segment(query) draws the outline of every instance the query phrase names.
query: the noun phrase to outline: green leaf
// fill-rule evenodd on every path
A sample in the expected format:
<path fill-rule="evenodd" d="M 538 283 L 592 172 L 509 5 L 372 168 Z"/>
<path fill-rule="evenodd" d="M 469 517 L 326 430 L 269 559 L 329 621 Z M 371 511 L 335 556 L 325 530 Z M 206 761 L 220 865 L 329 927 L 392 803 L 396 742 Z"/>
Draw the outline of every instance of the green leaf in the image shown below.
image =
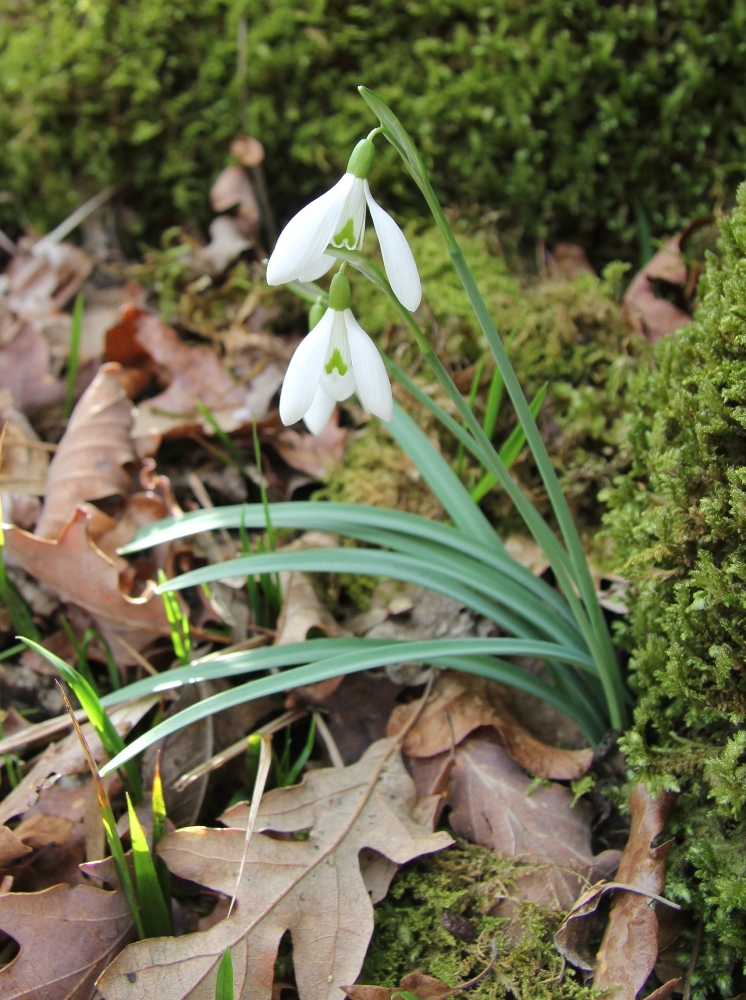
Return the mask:
<path fill-rule="evenodd" d="M 136 739 L 116 758 L 105 766 L 101 773 L 108 773 L 159 740 L 193 722 L 246 701 L 361 670 L 412 661 L 439 665 L 444 658 L 460 658 L 458 669 L 471 670 L 470 656 L 476 656 L 472 672 L 526 691 L 557 707 L 575 721 L 592 740 L 596 741 L 607 726 L 604 719 L 589 720 L 583 711 L 579 711 L 572 692 L 566 695 L 539 678 L 502 659 L 485 661 L 486 654 L 496 656 L 529 656 L 559 660 L 592 670 L 590 657 L 581 662 L 577 653 L 554 644 L 537 641 L 502 638 L 488 639 L 470 638 L 401 642 L 338 639 L 313 640 L 269 650 L 255 650 L 227 656 L 223 665 L 218 657 L 207 664 L 192 664 L 191 683 L 211 677 L 228 676 L 254 669 L 264 669 L 273 663 L 290 663 L 295 658 L 304 665 L 252 681 L 205 699 L 167 719 Z M 146 684 L 150 691 L 166 690 L 178 686 L 171 677 L 145 679 L 131 686 L 131 697 L 140 696 Z M 326 657 L 310 663 L 315 645 L 323 643 Z M 335 645 L 341 649 L 340 655 L 332 655 Z"/>
<path fill-rule="evenodd" d="M 170 936 L 172 932 L 171 916 L 162 891 L 146 836 L 128 794 L 127 801 L 130 834 L 138 897 L 146 937 Z"/>

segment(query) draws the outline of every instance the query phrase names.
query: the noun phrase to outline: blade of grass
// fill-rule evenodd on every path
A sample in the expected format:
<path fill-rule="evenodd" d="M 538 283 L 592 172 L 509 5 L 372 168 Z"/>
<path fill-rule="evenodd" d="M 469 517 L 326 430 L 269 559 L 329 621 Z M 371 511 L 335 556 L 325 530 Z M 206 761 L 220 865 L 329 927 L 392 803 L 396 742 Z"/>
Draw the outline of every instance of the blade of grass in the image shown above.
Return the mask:
<path fill-rule="evenodd" d="M 517 458 L 526 443 L 525 431 L 520 423 L 518 422 L 500 450 L 499 455 L 506 468 L 510 468 Z M 472 498 L 475 502 L 479 502 L 497 483 L 497 478 L 490 473 L 486 473 L 471 493 Z M 538 416 L 548 388 L 548 383 L 544 383 L 534 398 L 531 403 L 531 410 L 534 417 Z"/>
<path fill-rule="evenodd" d="M 28 635 L 36 641 L 41 641 L 41 637 L 34 621 L 30 610 L 7 573 L 4 560 L 5 537 L 2 522 L 2 505 L 0 497 L 0 600 L 6 606 L 16 633 Z"/>
<path fill-rule="evenodd" d="M 491 440 L 493 436 L 502 399 L 504 384 L 499 366 L 496 365 L 492 377 L 485 409 L 483 428 L 486 437 Z M 527 308 L 522 311 L 506 340 L 506 351 L 509 351 L 516 333 L 527 312 Z"/>
<path fill-rule="evenodd" d="M 175 656 L 181 665 L 188 665 L 191 660 L 192 646 L 189 622 L 178 601 L 169 591 L 158 591 L 162 594 L 167 620 L 170 627 L 170 635 Z M 168 581 L 164 571 L 159 569 L 157 579 L 160 586 L 167 585 Z"/>
<path fill-rule="evenodd" d="M 307 739 L 303 749 L 294 764 L 287 773 L 283 784 L 287 787 L 295 784 L 298 778 L 309 758 L 314 746 L 316 731 L 316 714 L 312 715 Z"/>
<path fill-rule="evenodd" d="M 139 938 L 144 939 L 146 935 L 141 915 L 121 841 L 117 831 L 116 822 L 102 781 L 86 740 L 70 703 L 61 684 L 57 683 L 80 742 L 90 770 L 97 796 L 99 808 L 107 840 L 116 868 L 122 890 L 136 926 Z"/>
<path fill-rule="evenodd" d="M 157 853 L 157 846 L 167 834 L 167 815 L 160 769 L 161 752 L 159 751 L 156 760 L 156 765 L 153 779 L 151 807 L 152 811 L 152 846 L 154 865 L 163 896 L 168 908 L 172 895 L 170 873 L 164 861 Z"/>
<path fill-rule="evenodd" d="M 217 974 L 215 992 L 215 1000 L 234 1000 L 234 981 L 233 968 L 230 948 L 226 948 L 219 964 Z"/>
<path fill-rule="evenodd" d="M 254 784 L 249 815 L 247 824 L 244 848 L 234 891 L 229 908 L 228 917 L 230 918 L 240 886 L 244 870 L 249 847 L 270 768 L 272 757 L 272 737 L 266 735 L 261 738 L 259 762 L 256 778 Z"/>
<path fill-rule="evenodd" d="M 79 293 L 76 297 L 73 308 L 70 331 L 70 347 L 67 367 L 66 384 L 63 415 L 66 422 L 70 418 L 74 404 L 76 383 L 79 366 L 79 355 L 84 303 L 84 296 Z"/>
<path fill-rule="evenodd" d="M 125 748 L 124 742 L 106 713 L 99 696 L 85 678 L 56 655 L 37 642 L 19 635 L 19 639 L 42 656 L 55 667 L 74 693 L 86 713 L 104 748 L 110 757 L 117 757 Z M 137 804 L 142 800 L 142 786 L 138 767 L 134 760 L 129 760 L 122 773 L 123 782 Z"/>
<path fill-rule="evenodd" d="M 164 897 L 145 833 L 128 794 L 126 795 L 131 843 L 138 897 L 144 930 L 147 937 L 169 936 L 173 933 L 170 913 Z"/>
<path fill-rule="evenodd" d="M 220 425 L 212 412 L 207 405 L 203 403 L 200 399 L 195 399 L 195 406 L 199 412 L 211 426 L 232 460 L 231 464 L 240 472 L 245 473 L 245 462 L 237 447 L 229 436 Z"/>
<path fill-rule="evenodd" d="M 487 355 L 483 355 L 476 367 L 475 371 L 471 384 L 467 402 L 469 409 L 473 412 L 477 394 Z M 459 441 L 455 463 L 455 471 L 458 478 L 462 480 L 463 474 L 464 450 L 463 441 Z"/>

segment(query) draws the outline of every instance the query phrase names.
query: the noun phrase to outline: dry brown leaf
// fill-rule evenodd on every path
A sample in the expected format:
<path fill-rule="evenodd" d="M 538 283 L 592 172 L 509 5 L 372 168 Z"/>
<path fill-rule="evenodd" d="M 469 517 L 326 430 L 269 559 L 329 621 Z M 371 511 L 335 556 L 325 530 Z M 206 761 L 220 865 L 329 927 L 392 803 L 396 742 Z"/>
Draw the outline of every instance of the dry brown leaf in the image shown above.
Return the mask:
<path fill-rule="evenodd" d="M 5 826 L 0 826 L 0 868 L 5 868 L 15 860 L 31 852 L 32 848 L 25 844 L 10 830 Z"/>
<path fill-rule="evenodd" d="M 4 421 L 0 441 L 0 491 L 33 496 L 43 496 L 46 488 L 47 472 L 49 464 L 49 450 L 41 441 L 31 425 L 23 414 L 12 406 L 12 396 L 8 390 L 0 390 L 0 419 Z"/>
<path fill-rule="evenodd" d="M 570 750 L 553 747 L 534 737 L 514 716 L 508 705 L 504 687 L 483 678 L 448 670 L 438 678 L 429 701 L 405 737 L 402 750 L 410 757 L 426 758 L 440 754 L 458 745 L 472 732 L 481 726 L 491 726 L 498 732 L 508 752 L 526 770 L 540 777 L 557 780 L 576 780 L 587 771 L 593 760 L 593 749 Z M 397 706 L 392 713 L 387 734 L 393 736 L 408 724 L 418 706 L 412 703 Z"/>
<path fill-rule="evenodd" d="M 222 274 L 226 269 L 244 250 L 249 248 L 253 245 L 253 241 L 246 238 L 233 218 L 229 216 L 217 216 L 209 226 L 210 242 L 199 250 L 197 254 L 198 260 L 210 274 L 217 275 Z"/>
<path fill-rule="evenodd" d="M 160 394 L 141 403 L 138 408 L 132 434 L 139 455 L 153 455 L 165 435 L 182 435 L 199 431 L 209 436 L 215 435 L 212 426 L 196 409 L 198 399 L 207 406 L 224 431 L 229 433 L 265 414 L 269 401 L 282 380 L 282 373 L 278 365 L 266 366 L 272 379 L 271 392 L 266 383 L 266 373 L 255 391 L 254 380 L 247 386 L 241 385 L 230 376 L 213 350 L 206 346 L 189 347 L 183 344 L 176 333 L 159 319 L 139 312 L 134 316 L 137 344 L 154 361 L 160 380 L 168 386 Z"/>
<path fill-rule="evenodd" d="M 645 335 L 650 342 L 654 343 L 666 335 L 691 322 L 691 316 L 666 299 L 656 297 L 653 280 L 663 280 L 670 284 L 685 286 L 687 279 L 687 268 L 681 250 L 682 233 L 669 240 L 635 276 L 624 295 L 624 303 L 628 316 L 637 330 Z"/>
<path fill-rule="evenodd" d="M 17 316 L 36 321 L 55 315 L 78 291 L 92 270 L 94 261 L 82 249 L 70 243 L 49 244 L 44 254 L 35 255 L 24 250 L 12 259 L 5 272 L 9 282 L 7 301 L 11 309 Z"/>
<path fill-rule="evenodd" d="M 252 184 L 245 170 L 240 166 L 234 165 L 226 168 L 222 171 L 214 183 L 210 191 L 210 202 L 212 209 L 216 212 L 224 212 L 237 206 L 251 212 L 258 220 L 259 210 Z"/>
<path fill-rule="evenodd" d="M 283 459 L 290 467 L 306 474 L 317 480 L 324 480 L 332 468 L 343 460 L 347 430 L 339 427 L 339 411 L 336 407 L 333 415 L 321 434 L 299 433 L 291 428 L 285 428 L 270 437 L 265 437 L 279 453 Z"/>
<path fill-rule="evenodd" d="M 93 618 L 99 631 L 109 643 L 119 663 L 129 663 L 115 637 L 122 635 L 138 652 L 160 635 L 170 635 L 170 629 L 161 598 L 153 595 L 153 585 L 148 585 L 139 597 L 131 597 L 124 593 L 120 583 L 120 574 L 126 582 L 132 571 L 124 559 L 104 554 L 91 539 L 89 532 L 90 511 L 84 507 L 79 507 L 56 541 L 38 537 L 15 527 L 5 530 L 5 556 L 9 563 L 23 569 L 61 600 L 81 607 Z"/>
<path fill-rule="evenodd" d="M 80 503 L 116 495 L 125 496 L 129 493 L 130 477 L 124 469 L 125 465 L 136 460 L 130 437 L 133 418 L 131 405 L 118 380 L 119 364 L 108 363 L 102 366 L 94 380 L 76 405 L 49 468 L 45 499 L 35 533 L 42 538 L 56 539 Z"/>
<path fill-rule="evenodd" d="M 133 935 L 133 922 L 123 894 L 118 891 L 107 891 L 87 885 L 57 885 L 38 893 L 7 893 L 0 896 L 0 929 L 20 943 L 20 952 L 12 962 L 0 970 L 0 995 L 6 1000 L 91 1000 L 95 979 Z"/>
<path fill-rule="evenodd" d="M 511 535 L 505 539 L 505 547 L 509 554 L 521 565 L 528 569 L 536 576 L 540 576 L 548 569 L 550 564 L 541 548 L 535 540 L 527 536 L 517 535 Z"/>
<path fill-rule="evenodd" d="M 393 994 L 402 991 L 410 992 L 419 1000 L 448 1000 L 457 990 L 438 979 L 416 971 L 405 976 L 401 979 L 398 987 L 394 988 L 359 984 L 340 987 L 351 1000 L 391 1000 Z"/>
<path fill-rule="evenodd" d="M 554 278 L 562 278 L 573 281 L 583 274 L 597 275 L 590 262 L 583 247 L 578 244 L 567 242 L 560 242 L 547 254 L 549 274 Z"/>
<path fill-rule="evenodd" d="M 40 791 L 54 784 L 60 776 L 87 773 L 88 765 L 76 733 L 72 732 L 58 743 L 51 743 L 35 762 L 19 784 L 0 803 L 0 823 L 6 823 L 9 819 L 27 812 L 39 799 Z M 158 700 L 157 696 L 149 696 L 111 710 L 110 719 L 121 736 L 125 736 L 131 729 Z M 82 728 L 84 735 L 95 760 L 100 763 L 108 758 L 92 726 L 87 722 Z"/>
<path fill-rule="evenodd" d="M 404 767 L 396 741 L 384 739 L 371 746 L 361 761 L 351 767 L 316 770 L 308 773 L 301 785 L 269 792 L 262 802 L 233 916 L 204 932 L 171 939 L 137 942 L 120 955 L 99 980 L 98 987 L 106 1000 L 128 1000 L 156 994 L 160 1000 L 205 1000 L 214 996 L 216 969 L 225 947 L 232 948 L 236 999 L 270 1000 L 277 947 L 286 929 L 292 934 L 297 984 L 301 1000 L 333 1000 L 341 983 L 354 981 L 360 970 L 373 928 L 373 909 L 360 868 L 359 853 L 367 848 L 398 864 L 446 847 L 453 841 L 446 833 L 432 834 L 411 818 L 417 800 L 414 785 Z M 162 841 L 158 849 L 172 873 L 230 896 L 244 847 L 244 830 L 193 828 L 176 832 Z M 258 830 L 284 833 L 310 830 L 308 840 L 274 839 Z M 238 808 L 224 819 L 237 823 Z"/>
<path fill-rule="evenodd" d="M 10 390 L 16 407 L 24 413 L 32 412 L 44 406 L 61 402 L 64 397 L 65 384 L 52 374 L 50 349 L 42 333 L 29 323 L 24 323 L 11 339 L 0 346 L 0 389 Z"/>
<path fill-rule="evenodd" d="M 638 893 L 618 890 L 613 898 L 608 924 L 597 957 L 594 987 L 607 991 L 608 1000 L 634 1000 L 655 966 L 658 953 L 658 921 L 651 899 Z M 666 860 L 672 841 L 652 849 L 652 844 L 662 833 L 676 797 L 675 793 L 663 793 L 654 800 L 642 784 L 638 784 L 632 793 L 630 801 L 632 821 L 628 842 L 622 855 L 617 876 L 618 882 L 648 893 L 661 894 L 664 886 Z"/>
<path fill-rule="evenodd" d="M 595 881 L 613 872 L 620 858 L 617 851 L 606 851 L 597 856 L 592 855 L 589 806 L 581 801 L 571 808 L 572 794 L 566 787 L 553 783 L 531 789 L 531 780 L 487 729 L 467 738 L 452 754 L 448 752 L 428 759 L 412 759 L 411 765 L 420 796 L 446 791 L 445 803 L 453 807 L 448 821 L 456 834 L 509 856 L 536 863 L 536 867 L 519 878 L 517 889 L 522 896 L 546 906 L 564 910 L 570 908 L 587 880 Z"/>

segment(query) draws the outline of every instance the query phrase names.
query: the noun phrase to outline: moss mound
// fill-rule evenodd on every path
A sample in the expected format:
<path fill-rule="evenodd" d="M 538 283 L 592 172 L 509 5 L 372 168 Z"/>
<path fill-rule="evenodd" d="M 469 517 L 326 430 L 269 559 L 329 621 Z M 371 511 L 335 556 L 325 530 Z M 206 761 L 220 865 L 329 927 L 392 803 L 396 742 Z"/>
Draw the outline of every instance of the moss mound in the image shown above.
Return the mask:
<path fill-rule="evenodd" d="M 407 865 L 396 877 L 387 898 L 375 908 L 375 930 L 359 982 L 396 987 L 402 976 L 417 968 L 454 986 L 480 974 L 489 962 L 491 940 L 497 941 L 498 958 L 493 972 L 467 993 L 476 1000 L 500 1000 L 515 997 L 530 997 L 534 1000 L 591 1000 L 603 994 L 583 986 L 568 968 L 562 977 L 562 961 L 553 944 L 553 936 L 562 921 L 563 913 L 542 909 L 535 904 L 511 899 L 516 873 L 527 866 L 489 850 L 460 840 L 454 848 Z M 510 917 L 490 916 L 499 900 L 510 906 Z M 456 936 L 444 927 L 444 918 L 462 937 Z"/>
<path fill-rule="evenodd" d="M 694 323 L 657 346 L 653 364 L 640 367 L 628 399 L 633 466 L 605 497 L 612 508 L 607 518 L 619 567 L 638 587 L 620 636 L 631 650 L 631 682 L 638 699 L 634 727 L 624 740 L 629 761 L 650 786 L 682 790 L 670 827 L 676 839 L 669 870 L 667 893 L 692 908 L 704 925 L 705 937 L 696 972 L 698 996 L 729 996 L 744 986 L 731 978 L 734 968 L 742 971 L 746 955 L 745 765 L 746 677 L 744 658 L 746 643 L 746 226 L 746 184 L 739 189 L 737 210 L 721 223 L 721 257 L 709 256 Z"/>
<path fill-rule="evenodd" d="M 408 0 L 381 0 L 374 4 L 277 0 L 0 0 L 0 186 L 19 197 L 30 219 L 46 228 L 69 210 L 83 193 L 129 177 L 127 197 L 153 231 L 181 216 L 205 218 L 207 188 L 239 127 L 239 94 L 243 84 L 249 97 L 248 129 L 266 144 L 273 199 L 284 217 L 344 167 L 350 147 L 372 124 L 354 88 L 362 82 L 378 90 L 414 132 L 446 201 L 488 204 L 531 234 L 541 230 L 581 235 L 594 246 L 605 233 L 628 242 L 636 235 L 636 214 L 641 208 L 655 233 L 669 230 L 708 208 L 732 179 L 732 164 L 743 162 L 746 134 L 740 124 L 746 77 L 743 4 L 716 0 L 641 0 L 637 4 L 589 0 Z M 374 181 L 404 206 L 415 197 L 413 186 L 392 170 L 392 150 L 380 157 Z M 237 80 L 237 21 L 244 10 L 248 27 L 246 77 Z"/>

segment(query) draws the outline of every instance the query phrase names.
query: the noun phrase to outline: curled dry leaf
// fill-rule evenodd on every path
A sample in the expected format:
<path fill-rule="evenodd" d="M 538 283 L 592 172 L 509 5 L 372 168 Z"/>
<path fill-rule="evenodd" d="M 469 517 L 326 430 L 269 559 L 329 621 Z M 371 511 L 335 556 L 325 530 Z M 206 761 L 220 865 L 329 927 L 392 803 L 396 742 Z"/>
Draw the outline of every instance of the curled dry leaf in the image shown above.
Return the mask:
<path fill-rule="evenodd" d="M 121 891 L 108 891 L 87 885 L 72 886 L 61 884 L 36 893 L 7 893 L 0 895 L 0 929 L 20 943 L 20 952 L 12 962 L 0 970 L 0 994 L 6 1000 L 90 1000 L 97 977 L 133 936 L 134 926 L 126 901 Z"/>
<path fill-rule="evenodd" d="M 656 296 L 654 282 L 659 279 L 683 288 L 687 280 L 687 268 L 681 250 L 681 241 L 683 234 L 679 234 L 666 243 L 634 277 L 624 296 L 624 304 L 631 323 L 653 343 L 692 321 L 691 316 L 667 300 Z"/>
<path fill-rule="evenodd" d="M 88 612 L 120 664 L 134 662 L 126 657 L 116 638 L 120 635 L 139 652 L 160 635 L 170 635 L 170 630 L 162 599 L 153 595 L 153 585 L 149 583 L 139 597 L 131 597 L 122 590 L 120 578 L 126 583 L 132 572 L 125 560 L 104 554 L 90 538 L 89 527 L 90 511 L 79 506 L 56 541 L 40 538 L 16 527 L 5 529 L 5 556 L 10 565 L 20 567 L 64 602 L 74 604 Z"/>
<path fill-rule="evenodd" d="M 24 843 L 13 832 L 4 825 L 0 827 L 0 869 L 4 869 L 15 860 L 31 852 L 32 848 Z"/>
<path fill-rule="evenodd" d="M 482 678 L 448 670 L 438 678 L 429 701 L 404 739 L 403 750 L 408 757 L 423 758 L 436 756 L 461 743 L 471 733 L 481 726 L 491 726 L 497 731 L 510 755 L 527 771 L 543 778 L 558 780 L 576 780 L 587 771 L 593 760 L 593 749 L 570 750 L 553 747 L 535 738 L 515 717 L 509 707 L 505 690 L 502 686 Z M 393 736 L 406 726 L 419 707 L 414 703 L 396 706 L 389 721 L 388 734 Z"/>
<path fill-rule="evenodd" d="M 609 1000 L 634 1000 L 655 966 L 658 953 L 658 920 L 651 900 L 638 892 L 617 890 L 613 899 L 608 924 L 597 956 L 594 987 L 608 992 Z M 675 793 L 663 793 L 653 800 L 643 784 L 638 784 L 631 795 L 632 820 L 628 843 L 623 852 L 617 875 L 617 882 L 648 893 L 661 894 L 664 886 L 666 860 L 672 841 L 653 848 L 652 844 L 662 833 L 676 797 Z"/>
<path fill-rule="evenodd" d="M 80 503 L 116 495 L 125 496 L 129 493 L 130 477 L 123 467 L 136 459 L 130 438 L 133 416 L 130 402 L 118 381 L 120 365 L 111 363 L 101 366 L 98 373 L 75 407 L 49 468 L 45 499 L 35 533 L 42 538 L 56 539 Z"/>
<path fill-rule="evenodd" d="M 246 217 L 258 220 L 259 216 L 259 210 L 251 181 L 242 166 L 234 165 L 226 168 L 221 172 L 210 191 L 210 204 L 214 211 L 220 213 L 235 207 Z"/>
<path fill-rule="evenodd" d="M 159 1000 L 214 997 L 216 970 L 226 946 L 232 949 L 236 996 L 270 1000 L 277 949 L 283 933 L 291 931 L 297 983 L 301 1000 L 333 1000 L 341 983 L 354 981 L 360 970 L 373 929 L 373 910 L 359 862 L 360 851 L 372 849 L 398 865 L 451 844 L 446 833 L 431 833 L 412 818 L 416 802 L 415 786 L 405 769 L 395 740 L 380 740 L 354 766 L 311 771 L 300 786 L 272 791 L 264 797 L 248 852 L 244 877 L 238 891 L 236 912 L 207 931 L 178 938 L 140 941 L 126 949 L 99 979 L 98 989 L 107 1000 L 132 1000 L 157 993 Z M 159 851 L 172 873 L 231 896 L 244 848 L 244 830 L 194 828 L 175 832 L 160 843 Z M 289 833 L 308 831 L 308 840 L 276 839 L 258 831 Z M 224 818 L 237 823 L 237 809 Z"/>
<path fill-rule="evenodd" d="M 594 857 L 591 847 L 590 809 L 582 800 L 571 808 L 572 796 L 567 787 L 554 783 L 532 788 L 532 782 L 491 732 L 483 729 L 466 739 L 456 750 L 425 759 L 412 759 L 411 766 L 420 796 L 445 792 L 445 803 L 451 806 L 449 821 L 454 832 L 473 842 L 489 847 L 505 855 L 536 863 L 518 879 L 517 893 L 548 907 L 569 910 L 585 883 L 607 876 L 617 867 L 619 853 L 611 850 Z"/>

